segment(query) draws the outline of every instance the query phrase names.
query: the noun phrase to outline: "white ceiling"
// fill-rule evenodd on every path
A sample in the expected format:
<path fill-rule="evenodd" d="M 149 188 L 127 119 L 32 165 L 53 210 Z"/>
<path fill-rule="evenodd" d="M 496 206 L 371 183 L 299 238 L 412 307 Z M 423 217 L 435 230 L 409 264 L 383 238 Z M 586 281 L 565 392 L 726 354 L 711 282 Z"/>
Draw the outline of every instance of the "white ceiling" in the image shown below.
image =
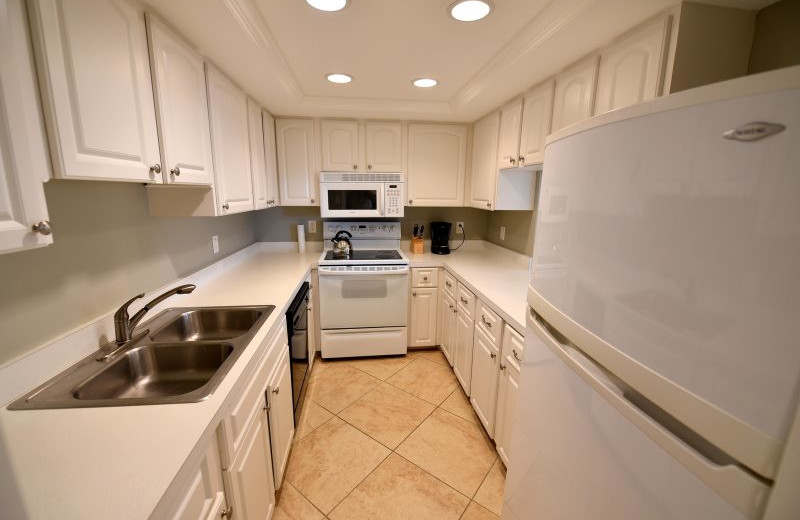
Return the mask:
<path fill-rule="evenodd" d="M 638 23 L 677 3 L 673 0 L 493 0 L 495 9 L 487 19 L 469 24 L 450 19 L 447 8 L 453 0 L 351 0 L 347 8 L 334 14 L 318 11 L 299 0 L 145 0 L 262 105 L 277 115 L 440 120 L 471 122 Z M 776 0 L 705 0 L 709 3 L 748 9 L 760 9 Z M 342 71 L 355 77 L 353 83 L 342 85 L 327 82 L 325 74 Z M 435 77 L 441 84 L 428 90 L 412 87 L 411 80 L 421 77 Z"/>

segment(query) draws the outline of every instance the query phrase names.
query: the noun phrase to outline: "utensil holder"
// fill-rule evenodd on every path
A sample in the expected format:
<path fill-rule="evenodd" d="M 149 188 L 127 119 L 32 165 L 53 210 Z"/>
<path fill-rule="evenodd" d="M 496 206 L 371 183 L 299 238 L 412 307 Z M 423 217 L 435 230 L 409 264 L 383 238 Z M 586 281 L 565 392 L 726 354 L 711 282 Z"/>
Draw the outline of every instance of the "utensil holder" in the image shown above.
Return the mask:
<path fill-rule="evenodd" d="M 414 254 L 424 254 L 424 242 L 423 238 L 416 237 L 412 237 L 411 242 L 411 247 L 410 251 Z"/>

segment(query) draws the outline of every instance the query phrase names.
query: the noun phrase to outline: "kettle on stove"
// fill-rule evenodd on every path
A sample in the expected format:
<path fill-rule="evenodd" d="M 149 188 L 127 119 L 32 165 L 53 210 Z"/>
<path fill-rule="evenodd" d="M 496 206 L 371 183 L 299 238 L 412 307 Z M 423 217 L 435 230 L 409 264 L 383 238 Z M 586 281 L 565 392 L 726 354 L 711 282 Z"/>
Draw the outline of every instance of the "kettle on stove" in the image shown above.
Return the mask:
<path fill-rule="evenodd" d="M 349 239 L 353 237 L 348 231 L 340 230 L 336 234 L 331 240 L 333 244 L 333 249 L 332 249 L 334 258 L 348 258 L 352 251 L 352 245 Z"/>

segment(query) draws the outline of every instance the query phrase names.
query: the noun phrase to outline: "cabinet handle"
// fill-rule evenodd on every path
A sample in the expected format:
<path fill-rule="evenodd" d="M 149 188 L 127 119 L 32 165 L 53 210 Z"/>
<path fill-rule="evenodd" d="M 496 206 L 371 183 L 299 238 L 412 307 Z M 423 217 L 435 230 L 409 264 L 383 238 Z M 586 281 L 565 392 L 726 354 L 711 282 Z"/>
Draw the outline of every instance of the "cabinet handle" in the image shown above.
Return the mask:
<path fill-rule="evenodd" d="M 460 301 L 465 304 L 468 304 L 468 300 L 462 297 L 459 297 Z"/>
<path fill-rule="evenodd" d="M 357 170 L 357 164 L 353 164 L 353 170 Z"/>
<path fill-rule="evenodd" d="M 231 506 L 226 507 L 228 508 L 223 508 L 220 512 L 220 514 L 221 518 L 225 518 L 230 519 L 233 517 L 233 507 Z"/>
<path fill-rule="evenodd" d="M 448 288 L 452 288 L 452 284 L 448 281 L 446 281 L 445 284 Z"/>
<path fill-rule="evenodd" d="M 521 362 L 522 360 L 518 354 L 516 350 L 517 349 L 512 349 L 512 353 L 514 357 L 516 360 Z"/>
<path fill-rule="evenodd" d="M 482 314 L 481 316 L 481 320 L 483 324 L 489 328 L 493 327 L 492 326 L 491 322 L 487 322 L 485 318 L 485 315 Z"/>
<path fill-rule="evenodd" d="M 491 359 L 495 359 L 497 356 L 497 354 L 493 352 L 491 353 L 490 354 Z"/>
<path fill-rule="evenodd" d="M 367 168 L 370 170 L 372 169 L 372 164 L 368 164 Z"/>
<path fill-rule="evenodd" d="M 314 204 L 315 203 L 315 199 L 313 198 L 310 199 L 311 204 Z"/>
<path fill-rule="evenodd" d="M 40 234 L 46 236 L 51 235 L 52 231 L 50 223 L 48 220 L 42 220 L 32 225 L 32 231 Z"/>
<path fill-rule="evenodd" d="M 174 168 L 170 170 L 170 173 L 174 175 L 175 176 L 180 176 L 180 170 L 178 166 L 175 166 Z"/>
<path fill-rule="evenodd" d="M 501 371 L 504 371 L 506 369 L 506 365 L 501 362 L 499 367 Z"/>
<path fill-rule="evenodd" d="M 273 389 L 272 388 L 272 393 L 276 394 L 277 395 L 279 394 L 280 388 L 281 387 L 277 387 Z"/>
<path fill-rule="evenodd" d="M 518 160 L 520 164 L 524 164 L 525 160 L 524 156 L 520 156 L 519 155 Z"/>
<path fill-rule="evenodd" d="M 516 159 L 512 157 L 509 157 L 509 160 L 512 165 L 515 165 L 516 161 Z"/>
<path fill-rule="evenodd" d="M 149 167 L 149 171 L 152 173 L 157 173 L 155 174 L 161 173 L 161 166 L 159 163 L 155 163 Z"/>
<path fill-rule="evenodd" d="M 491 202 L 487 202 L 487 207 L 490 208 L 491 208 L 492 204 L 491 206 Z"/>
<path fill-rule="evenodd" d="M 424 276 L 423 279 L 424 281 L 428 281 L 428 277 L 426 276 Z"/>
<path fill-rule="evenodd" d="M 230 209 L 229 208 L 229 205 L 230 204 L 226 203 L 222 205 L 222 208 L 226 210 Z"/>
<path fill-rule="evenodd" d="M 451 304 L 447 304 L 449 305 L 449 309 L 453 309 L 455 307 Z"/>
<path fill-rule="evenodd" d="M 412 205 L 413 203 L 413 199 L 409 199 L 409 205 Z"/>
<path fill-rule="evenodd" d="M 416 297 L 417 295 L 417 293 L 416 292 L 412 292 L 412 296 Z"/>

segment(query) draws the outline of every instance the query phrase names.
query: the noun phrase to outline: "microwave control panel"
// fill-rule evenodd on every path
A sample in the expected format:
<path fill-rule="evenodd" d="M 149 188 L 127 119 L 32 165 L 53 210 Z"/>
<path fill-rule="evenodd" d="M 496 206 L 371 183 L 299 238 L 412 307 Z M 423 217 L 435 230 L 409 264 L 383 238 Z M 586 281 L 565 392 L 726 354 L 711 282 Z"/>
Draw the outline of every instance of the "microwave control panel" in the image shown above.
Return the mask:
<path fill-rule="evenodd" d="M 402 191 L 402 184 L 398 183 L 387 183 L 385 186 L 385 217 L 403 217 L 404 201 L 404 197 Z"/>

